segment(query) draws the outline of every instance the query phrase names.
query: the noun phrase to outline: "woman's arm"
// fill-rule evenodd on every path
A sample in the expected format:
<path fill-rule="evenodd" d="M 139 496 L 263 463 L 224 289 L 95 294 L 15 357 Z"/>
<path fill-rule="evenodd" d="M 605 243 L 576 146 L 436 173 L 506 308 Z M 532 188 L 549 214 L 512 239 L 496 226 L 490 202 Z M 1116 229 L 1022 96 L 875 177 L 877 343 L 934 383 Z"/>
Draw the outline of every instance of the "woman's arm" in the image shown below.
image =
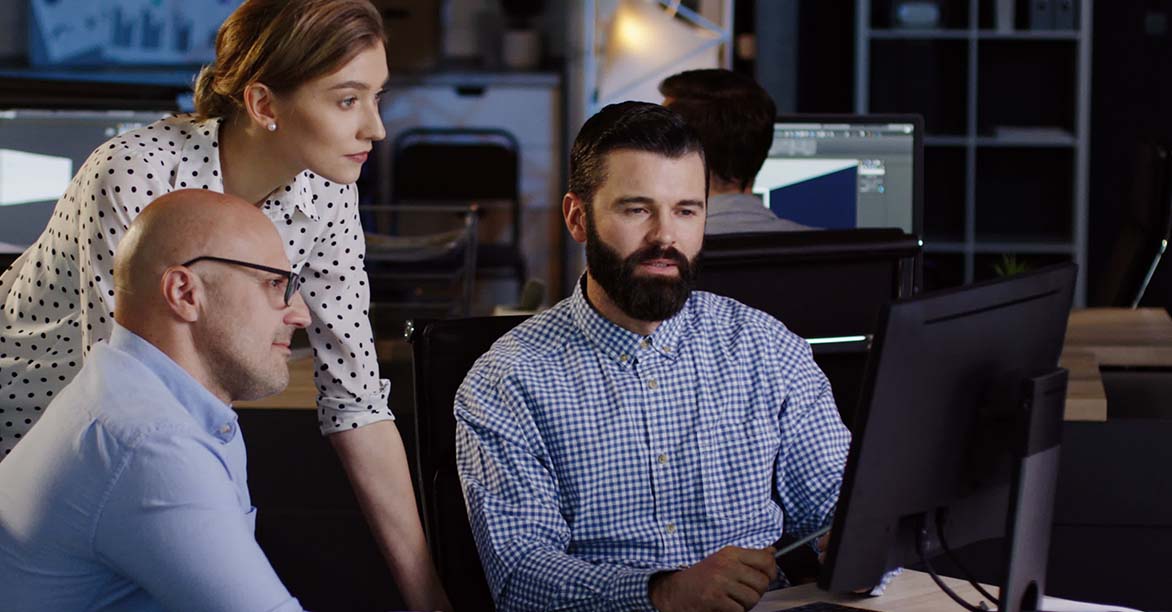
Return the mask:
<path fill-rule="evenodd" d="M 364 267 L 365 243 L 357 212 L 355 187 L 332 185 L 316 201 L 324 229 L 302 272 L 304 282 L 301 291 L 313 319 L 308 331 L 315 357 L 315 383 L 319 391 L 319 426 L 329 438 L 345 467 L 371 529 L 409 607 L 422 610 L 451 609 L 436 573 L 423 534 L 402 441 L 388 405 L 389 382 L 379 378 L 378 363 L 369 316 L 369 286 Z"/>
<path fill-rule="evenodd" d="M 417 512 L 416 502 L 402 441 L 394 421 L 382 421 L 328 437 L 344 465 L 356 495 L 379 546 L 403 595 L 408 608 L 419 610 L 452 610 L 434 567 Z"/>

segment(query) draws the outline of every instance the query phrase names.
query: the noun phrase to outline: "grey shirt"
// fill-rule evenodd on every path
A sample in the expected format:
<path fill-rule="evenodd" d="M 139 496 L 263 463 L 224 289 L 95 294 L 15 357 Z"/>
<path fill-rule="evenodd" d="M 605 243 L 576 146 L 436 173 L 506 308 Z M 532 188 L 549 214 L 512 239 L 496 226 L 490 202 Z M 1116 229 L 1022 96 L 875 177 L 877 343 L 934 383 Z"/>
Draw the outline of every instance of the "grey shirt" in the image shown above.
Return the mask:
<path fill-rule="evenodd" d="M 816 229 L 777 216 L 769 209 L 764 206 L 762 201 L 758 196 L 751 194 L 720 194 L 709 197 L 705 234 L 722 234 L 773 231 L 796 231 Z"/>

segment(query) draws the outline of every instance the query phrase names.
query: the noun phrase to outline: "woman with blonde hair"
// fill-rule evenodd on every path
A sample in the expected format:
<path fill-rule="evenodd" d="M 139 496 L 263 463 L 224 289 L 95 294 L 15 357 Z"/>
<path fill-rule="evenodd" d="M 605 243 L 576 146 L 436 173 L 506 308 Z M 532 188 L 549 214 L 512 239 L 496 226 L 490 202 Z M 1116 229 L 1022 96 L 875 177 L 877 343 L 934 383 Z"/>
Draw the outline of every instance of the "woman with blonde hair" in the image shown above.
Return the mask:
<path fill-rule="evenodd" d="M 365 247 L 358 216 L 355 182 L 374 142 L 386 137 L 377 104 L 388 75 L 381 16 L 367 0 L 247 0 L 222 24 L 217 37 L 215 62 L 201 70 L 195 86 L 195 114 L 171 117 L 114 138 L 97 148 L 70 183 L 42 236 L 0 278 L 0 459 L 21 447 L 17 444 L 56 393 L 73 377 L 93 344 L 110 336 L 113 320 L 113 252 L 132 220 L 155 198 L 177 189 L 200 188 L 235 195 L 257 206 L 274 222 L 301 282 L 300 292 L 313 318 L 307 330 L 314 354 L 320 430 L 329 438 L 345 466 L 382 551 L 411 609 L 449 608 L 425 545 L 401 439 L 388 406 L 389 382 L 380 378 L 368 311 L 369 289 L 363 263 Z M 231 262 L 204 259 L 190 266 L 232 266 Z"/>

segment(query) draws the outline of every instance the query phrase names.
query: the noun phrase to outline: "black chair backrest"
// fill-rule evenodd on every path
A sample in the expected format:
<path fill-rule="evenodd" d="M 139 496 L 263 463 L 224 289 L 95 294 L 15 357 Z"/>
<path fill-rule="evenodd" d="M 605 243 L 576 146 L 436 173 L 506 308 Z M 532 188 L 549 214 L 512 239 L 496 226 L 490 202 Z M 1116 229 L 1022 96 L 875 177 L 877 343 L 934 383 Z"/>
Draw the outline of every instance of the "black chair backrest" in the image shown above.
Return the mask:
<path fill-rule="evenodd" d="M 391 196 L 392 203 L 464 203 L 474 201 L 510 201 L 511 235 L 508 244 L 515 246 L 520 240 L 520 147 L 515 137 L 505 130 L 485 128 L 432 128 L 423 127 L 409 129 L 397 136 L 393 145 Z"/>
<path fill-rule="evenodd" d="M 706 236 L 701 259 L 698 288 L 731 297 L 773 315 L 798 334 L 807 338 L 869 334 L 874 333 L 881 307 L 894 299 L 912 295 L 915 259 L 920 255 L 918 239 L 895 228 L 790 232 L 770 232 Z"/>
<path fill-rule="evenodd" d="M 916 269 L 921 250 L 918 238 L 895 228 L 730 234 L 706 236 L 699 267 L 698 288 L 732 298 L 774 316 L 799 335 L 808 339 L 873 335 L 883 306 L 898 298 L 911 296 L 915 289 Z M 820 344 L 814 346 L 815 359 L 830 380 L 843 421 L 849 426 L 858 400 L 867 354 L 867 341 L 844 344 Z"/>
<path fill-rule="evenodd" d="M 1166 146 L 1148 143 L 1140 146 L 1128 205 L 1123 211 L 1119 235 L 1113 248 L 1108 274 L 1104 275 L 1097 301 L 1109 306 L 1132 307 L 1138 305 L 1163 251 L 1163 242 L 1171 237 L 1172 231 L 1172 158 Z"/>
<path fill-rule="evenodd" d="M 491 597 L 471 532 L 455 462 L 455 422 L 453 409 L 456 392 L 474 363 L 498 339 L 529 316 L 508 316 L 453 319 L 433 322 L 420 326 L 412 335 L 416 408 L 417 465 L 420 471 L 421 488 L 420 494 L 425 529 L 437 569 L 455 608 L 459 610 L 491 609 Z"/>

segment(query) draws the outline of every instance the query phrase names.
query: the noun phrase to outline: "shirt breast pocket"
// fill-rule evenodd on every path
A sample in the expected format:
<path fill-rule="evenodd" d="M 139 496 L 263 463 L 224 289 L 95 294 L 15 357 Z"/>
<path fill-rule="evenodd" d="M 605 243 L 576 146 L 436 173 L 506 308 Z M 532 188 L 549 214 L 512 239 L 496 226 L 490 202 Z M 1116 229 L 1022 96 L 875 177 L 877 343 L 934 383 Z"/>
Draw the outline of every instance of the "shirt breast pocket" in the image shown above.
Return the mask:
<path fill-rule="evenodd" d="M 730 418 L 719 419 L 704 431 L 699 439 L 700 447 L 702 486 L 706 512 L 714 518 L 725 519 L 747 517 L 768 512 L 772 501 L 774 467 L 779 448 L 780 436 L 776 423 L 767 418 L 745 418 L 739 415 L 725 415 Z"/>

